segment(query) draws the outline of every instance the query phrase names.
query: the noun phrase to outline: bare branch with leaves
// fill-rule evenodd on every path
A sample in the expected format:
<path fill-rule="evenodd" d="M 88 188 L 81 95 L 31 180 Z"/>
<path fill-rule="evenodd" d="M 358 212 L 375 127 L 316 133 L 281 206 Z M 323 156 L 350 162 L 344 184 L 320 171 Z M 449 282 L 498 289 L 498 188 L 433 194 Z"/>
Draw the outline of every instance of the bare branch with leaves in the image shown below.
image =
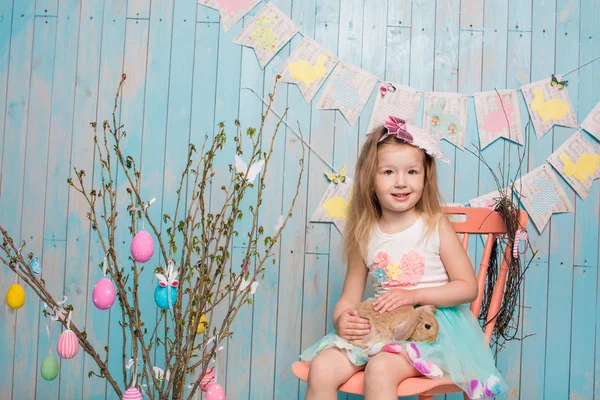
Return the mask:
<path fill-rule="evenodd" d="M 301 168 L 296 182 L 294 195 L 283 220 L 273 235 L 267 235 L 260 219 L 265 187 L 265 181 L 276 138 L 288 110 L 281 116 L 269 137 L 264 126 L 273 105 L 278 76 L 261 119 L 260 129 L 250 128 L 243 132 L 239 121 L 235 121 L 235 135 L 227 134 L 222 122 L 213 138 L 206 137 L 199 152 L 192 143 L 188 147 L 186 163 L 179 180 L 175 209 L 163 215 L 161 221 L 154 221 L 148 210 L 149 201 L 141 196 L 142 174 L 133 157 L 124 154 L 123 144 L 126 139 L 124 125 L 118 123 L 117 111 L 126 77 L 123 73 L 116 93 L 111 122 L 103 121 L 99 135 L 97 123 L 92 123 L 97 163 L 100 169 L 96 183 L 88 178 L 85 171 L 76 169 L 67 183 L 85 199 L 90 208 L 87 217 L 107 259 L 107 274 L 115 285 L 120 312 L 120 326 L 123 332 L 123 348 L 119 349 L 105 347 L 104 359 L 88 340 L 84 329 L 74 320 L 70 324 L 84 351 L 92 357 L 99 369 L 88 374 L 106 379 L 118 397 L 134 382 L 137 388 L 151 399 L 180 399 L 193 397 L 222 340 L 232 335 L 231 325 L 243 305 L 252 303 L 250 282 L 260 281 L 268 260 L 272 260 L 283 228 L 290 219 L 298 197 L 304 168 L 304 153 L 299 161 Z M 157 242 L 161 260 L 171 260 L 179 276 L 179 287 L 175 303 L 167 310 L 162 310 L 155 327 L 147 327 L 141 315 L 140 304 L 148 294 L 139 292 L 139 281 L 145 267 L 129 256 L 118 253 L 117 227 L 127 222 L 131 238 L 137 233 L 136 225 L 139 220 L 144 221 Z M 44 280 L 33 274 L 29 266 L 34 254 L 21 255 L 26 243 L 17 246 L 7 231 L 0 225 L 2 239 L 0 259 L 51 308 L 60 308 L 58 302 L 46 289 Z M 133 360 L 141 359 L 141 367 L 134 378 L 128 376 L 125 363 L 123 367 L 124 382 L 118 383 L 108 368 L 108 351 L 123 351 L 123 359 L 129 351 Z M 240 171 L 231 163 L 226 174 L 228 182 L 216 179 L 215 160 L 223 156 L 232 158 L 243 154 L 248 163 L 247 171 Z M 155 373 L 153 350 L 160 345 L 164 346 L 164 371 L 169 371 L 169 379 Z M 235 239 L 244 244 L 243 258 L 238 273 L 232 265 L 231 249 Z M 207 204 L 212 191 L 219 191 L 223 201 L 216 207 Z M 117 171 L 126 178 L 126 192 L 118 192 L 116 181 Z M 250 165 L 263 164 L 263 169 L 258 178 L 251 177 Z M 127 201 L 127 213 L 118 214 L 117 197 L 120 205 Z M 225 312 L 222 320 L 217 320 L 215 313 L 217 305 Z M 240 220 L 244 222 L 244 239 L 238 239 Z M 205 333 L 198 334 L 198 324 L 205 324 Z M 227 141 L 233 139 L 233 153 L 227 145 Z M 73 305 L 62 305 L 65 310 L 72 311 Z M 167 268 L 156 267 L 153 272 L 160 272 Z M 66 328 L 66 317 L 59 320 Z M 242 207 L 242 200 L 248 205 L 247 210 Z"/>

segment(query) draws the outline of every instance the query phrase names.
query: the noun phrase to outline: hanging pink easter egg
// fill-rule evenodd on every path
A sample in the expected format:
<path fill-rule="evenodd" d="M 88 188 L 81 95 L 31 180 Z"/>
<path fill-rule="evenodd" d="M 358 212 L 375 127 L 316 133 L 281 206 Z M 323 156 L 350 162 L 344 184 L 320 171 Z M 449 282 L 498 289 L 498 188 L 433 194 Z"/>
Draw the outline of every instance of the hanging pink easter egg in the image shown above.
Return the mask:
<path fill-rule="evenodd" d="M 205 394 L 205 400 L 226 400 L 225 393 L 225 391 L 223 387 L 217 383 L 212 383 L 206 387 Z"/>
<path fill-rule="evenodd" d="M 142 395 L 137 388 L 133 387 L 129 387 L 124 394 L 121 399 L 124 400 L 140 400 L 143 398 Z"/>
<path fill-rule="evenodd" d="M 95 286 L 92 293 L 92 299 L 94 304 L 98 309 L 102 310 L 106 310 L 111 307 L 114 303 L 116 298 L 116 291 L 114 286 L 111 280 L 105 277 L 104 277 L 98 281 Z"/>
<path fill-rule="evenodd" d="M 79 348 L 79 344 L 76 335 L 72 330 L 68 329 L 63 332 L 60 336 L 57 342 L 57 352 L 60 357 L 64 359 L 72 359 L 77 353 Z"/>
<path fill-rule="evenodd" d="M 131 252 L 133 259 L 137 262 L 144 263 L 148 261 L 152 256 L 154 251 L 154 244 L 153 239 L 149 232 L 145 230 L 140 230 L 135 236 L 132 241 L 131 246 Z"/>
<path fill-rule="evenodd" d="M 214 372 L 211 367 L 207 367 L 205 376 L 204 376 L 200 382 L 199 386 L 202 391 L 206 391 L 206 389 L 208 385 L 214 382 Z"/>

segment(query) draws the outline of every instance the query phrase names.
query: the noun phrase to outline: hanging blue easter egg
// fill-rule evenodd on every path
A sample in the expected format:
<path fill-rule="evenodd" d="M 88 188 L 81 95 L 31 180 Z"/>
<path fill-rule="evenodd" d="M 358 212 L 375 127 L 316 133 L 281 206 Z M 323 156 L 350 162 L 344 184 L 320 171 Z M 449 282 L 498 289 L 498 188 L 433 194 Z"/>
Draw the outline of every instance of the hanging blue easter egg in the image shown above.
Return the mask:
<path fill-rule="evenodd" d="M 31 262 L 30 265 L 30 267 L 32 271 L 35 275 L 40 275 L 42 271 L 41 266 L 41 264 L 38 257 L 34 257 Z"/>
<path fill-rule="evenodd" d="M 170 297 L 170 304 L 172 308 L 175 305 L 177 297 L 178 288 L 171 286 L 162 286 L 158 284 L 155 290 L 154 297 L 156 303 L 158 307 L 164 310 L 169 309 L 169 295 Z"/>
<path fill-rule="evenodd" d="M 177 279 L 178 272 L 175 268 L 173 261 L 169 259 L 166 276 L 157 272 L 155 275 L 159 281 L 154 294 L 155 301 L 158 307 L 164 310 L 166 310 L 173 307 L 176 301 L 179 282 Z"/>

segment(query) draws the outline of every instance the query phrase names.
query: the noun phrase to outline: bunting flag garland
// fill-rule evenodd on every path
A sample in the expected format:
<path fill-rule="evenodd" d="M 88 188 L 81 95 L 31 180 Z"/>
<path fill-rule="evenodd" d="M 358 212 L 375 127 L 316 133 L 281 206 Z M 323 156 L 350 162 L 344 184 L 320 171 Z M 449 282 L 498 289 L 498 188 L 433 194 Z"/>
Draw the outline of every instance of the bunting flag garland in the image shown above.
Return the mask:
<path fill-rule="evenodd" d="M 594 108 L 586 118 L 582 124 L 581 123 L 581 128 L 585 130 L 595 137 L 596 139 L 600 140 L 600 102 L 598 102 Z"/>
<path fill-rule="evenodd" d="M 562 88 L 553 84 L 553 78 L 547 78 L 522 86 L 521 89 L 524 97 L 533 123 L 537 138 L 540 139 L 555 125 L 577 128 L 578 124 L 567 89 L 564 85 Z"/>
<path fill-rule="evenodd" d="M 298 28 L 295 23 L 276 7 L 268 3 L 256 16 L 238 35 L 234 40 L 234 43 L 254 48 L 261 69 L 265 67 L 266 65 L 285 44 L 298 32 Z"/>
<path fill-rule="evenodd" d="M 283 66 L 279 73 L 282 82 L 293 83 L 297 85 L 301 92 L 306 102 L 310 103 L 321 86 L 338 62 L 338 58 L 331 52 L 312 39 L 304 37 L 301 43 L 297 46 Z"/>
<path fill-rule="evenodd" d="M 198 0 L 198 3 L 218 10 L 220 15 L 221 23 L 225 32 L 226 32 L 232 27 L 241 19 L 261 1 L 259 0 Z"/>
<path fill-rule="evenodd" d="M 354 126 L 357 121 L 377 82 L 377 78 L 373 75 L 349 63 L 340 62 L 335 69 L 324 92 L 319 101 L 316 109 L 339 109 L 351 126 Z"/>
<path fill-rule="evenodd" d="M 467 105 L 468 95 L 456 93 L 428 92 L 425 94 L 423 128 L 440 139 L 444 139 L 463 150 L 465 141 L 467 117 Z"/>
<path fill-rule="evenodd" d="M 355 125 L 374 89 L 377 84 L 375 104 L 370 119 L 367 133 L 384 122 L 389 115 L 399 116 L 409 123 L 415 124 L 421 100 L 424 96 L 423 129 L 439 139 L 443 139 L 462 149 L 465 145 L 468 95 L 459 93 L 424 92 L 393 82 L 383 81 L 362 69 L 338 59 L 336 55 L 312 39 L 305 36 L 280 69 L 281 81 L 297 85 L 306 102 L 311 102 L 326 80 L 327 84 L 316 106 L 317 109 L 339 109 L 351 126 Z M 553 213 L 574 211 L 571 204 L 550 166 L 554 167 L 583 199 L 588 196 L 593 180 L 600 178 L 600 154 L 581 131 L 570 138 L 548 158 L 548 163 L 540 166 L 517 181 L 514 188 L 520 192 L 522 204 L 529 214 L 538 231 L 542 232 Z M 577 128 L 578 124 L 564 76 L 600 59 L 597 57 L 571 71 L 524 85 L 521 89 L 538 139 L 542 137 L 555 125 Z M 473 94 L 481 150 L 502 137 L 517 144 L 524 144 L 518 91 L 505 89 Z M 262 69 L 299 30 L 295 23 L 273 4 L 267 3 L 234 39 L 234 43 L 254 48 L 259 63 Z M 333 222 L 339 230 L 343 231 L 352 183 L 351 178 L 343 179 L 341 173 L 333 178 L 310 221 L 317 222 Z M 198 0 L 198 3 L 220 10 L 222 28 L 227 31 L 261 1 L 259 0 Z M 600 102 L 582 123 L 581 127 L 600 141 Z M 469 206 L 493 208 L 500 195 L 498 190 L 469 200 Z"/>
<path fill-rule="evenodd" d="M 482 150 L 497 139 L 503 137 L 519 144 L 523 144 L 521 125 L 521 119 L 516 90 L 501 90 L 497 92 L 493 91 L 474 94 L 474 98 L 480 142 L 480 147 Z"/>
<path fill-rule="evenodd" d="M 383 124 L 389 115 L 396 116 L 403 119 L 409 124 L 414 125 L 416 121 L 418 111 L 422 97 L 422 94 L 415 89 L 392 82 L 381 82 L 379 88 L 368 128 L 369 133 L 377 126 Z"/>
<path fill-rule="evenodd" d="M 468 202 L 471 207 L 481 207 L 486 208 L 495 209 L 496 204 L 498 199 L 502 198 L 500 191 L 496 190 L 481 196 L 472 199 Z"/>
<path fill-rule="evenodd" d="M 341 234 L 343 232 L 347 215 L 347 208 L 349 204 L 353 181 L 351 177 L 345 177 L 344 181 L 337 180 L 337 184 L 333 179 L 330 183 L 316 210 L 314 212 L 310 220 L 312 222 L 333 222 Z"/>
<path fill-rule="evenodd" d="M 515 182 L 515 188 L 521 196 L 521 202 L 528 213 L 538 232 L 542 232 L 550 219 L 553 213 L 568 212 L 573 212 L 574 210 L 572 205 L 549 164 L 543 164 L 527 174 Z"/>
<path fill-rule="evenodd" d="M 593 180 L 600 178 L 600 154 L 589 141 L 585 139 L 584 135 L 579 131 L 573 135 L 568 139 L 548 158 L 548 162 L 555 168 L 584 201 L 590 191 Z"/>

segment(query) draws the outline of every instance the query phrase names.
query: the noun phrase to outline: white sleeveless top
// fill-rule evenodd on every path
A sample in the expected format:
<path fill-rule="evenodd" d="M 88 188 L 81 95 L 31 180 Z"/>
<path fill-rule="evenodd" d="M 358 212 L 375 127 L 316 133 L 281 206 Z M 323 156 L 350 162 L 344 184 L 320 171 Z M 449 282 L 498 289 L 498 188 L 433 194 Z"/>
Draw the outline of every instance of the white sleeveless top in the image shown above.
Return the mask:
<path fill-rule="evenodd" d="M 439 255 L 440 240 L 438 225 L 426 239 L 426 221 L 422 214 L 414 224 L 402 232 L 391 234 L 382 233 L 377 224 L 374 229 L 368 247 L 365 262 L 368 268 L 375 295 L 378 296 L 391 289 L 398 288 L 409 290 L 428 287 L 442 286 L 450 281 Z"/>

